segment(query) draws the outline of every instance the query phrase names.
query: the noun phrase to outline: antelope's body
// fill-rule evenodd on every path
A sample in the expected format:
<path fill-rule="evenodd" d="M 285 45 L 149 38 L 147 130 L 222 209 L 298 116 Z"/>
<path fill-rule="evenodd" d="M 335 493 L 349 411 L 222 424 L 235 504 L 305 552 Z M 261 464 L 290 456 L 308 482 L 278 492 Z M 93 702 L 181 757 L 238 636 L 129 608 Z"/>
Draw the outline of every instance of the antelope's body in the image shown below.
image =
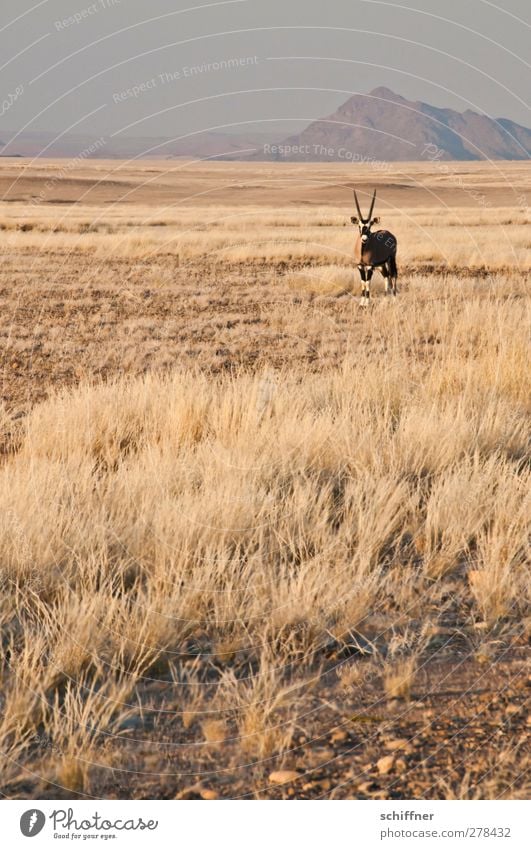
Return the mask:
<path fill-rule="evenodd" d="M 360 235 L 356 238 L 354 250 L 354 259 L 357 265 L 361 265 L 373 267 L 379 267 L 386 263 L 390 256 L 390 250 L 393 246 L 396 252 L 396 239 L 388 230 L 379 230 L 370 233 L 368 239 L 363 242 Z"/>
<path fill-rule="evenodd" d="M 359 233 L 356 239 L 354 249 L 354 258 L 359 270 L 362 283 L 362 293 L 361 304 L 367 306 L 370 302 L 370 283 L 374 269 L 378 267 L 385 279 L 386 294 L 390 293 L 396 295 L 397 291 L 397 270 L 396 261 L 397 241 L 394 235 L 386 230 L 371 231 L 372 225 L 379 223 L 379 218 L 371 218 L 377 193 L 375 189 L 373 196 L 369 213 L 366 219 L 362 216 L 356 192 L 354 190 L 354 196 L 359 217 L 351 217 L 351 223 L 359 227 Z"/>

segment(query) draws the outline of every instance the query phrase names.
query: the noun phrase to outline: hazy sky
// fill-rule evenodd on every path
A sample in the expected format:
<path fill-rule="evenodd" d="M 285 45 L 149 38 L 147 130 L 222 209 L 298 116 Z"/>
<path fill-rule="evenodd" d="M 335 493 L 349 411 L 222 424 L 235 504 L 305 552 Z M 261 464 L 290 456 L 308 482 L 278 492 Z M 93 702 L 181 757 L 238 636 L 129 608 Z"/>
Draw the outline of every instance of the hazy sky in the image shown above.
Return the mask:
<path fill-rule="evenodd" d="M 313 119 L 329 114 L 352 93 L 365 93 L 383 84 L 408 97 L 463 110 L 469 108 L 497 117 L 507 117 L 529 126 L 531 15 L 529 0 L 445 0 L 405 0 L 401 3 L 364 0 L 234 0 L 227 2 L 174 0 L 1 0 L 0 18 L 2 99 L 0 134 L 5 141 L 7 131 L 34 130 L 132 136 L 177 136 L 223 126 L 227 130 L 299 130 Z"/>

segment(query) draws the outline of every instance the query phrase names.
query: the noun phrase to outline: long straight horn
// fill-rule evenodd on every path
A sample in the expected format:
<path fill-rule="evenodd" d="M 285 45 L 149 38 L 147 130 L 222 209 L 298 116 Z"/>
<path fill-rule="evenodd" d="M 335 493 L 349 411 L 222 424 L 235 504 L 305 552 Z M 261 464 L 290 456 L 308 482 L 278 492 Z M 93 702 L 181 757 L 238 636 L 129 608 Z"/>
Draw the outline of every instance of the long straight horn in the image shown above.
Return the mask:
<path fill-rule="evenodd" d="M 373 197 L 371 203 L 370 210 L 368 216 L 368 220 L 370 221 L 372 217 L 373 210 L 375 202 L 376 194 L 376 190 L 375 188 L 373 195 Z"/>
<path fill-rule="evenodd" d="M 356 191 L 354 189 L 354 197 L 357 209 L 359 220 L 363 222 L 363 218 L 358 200 Z"/>

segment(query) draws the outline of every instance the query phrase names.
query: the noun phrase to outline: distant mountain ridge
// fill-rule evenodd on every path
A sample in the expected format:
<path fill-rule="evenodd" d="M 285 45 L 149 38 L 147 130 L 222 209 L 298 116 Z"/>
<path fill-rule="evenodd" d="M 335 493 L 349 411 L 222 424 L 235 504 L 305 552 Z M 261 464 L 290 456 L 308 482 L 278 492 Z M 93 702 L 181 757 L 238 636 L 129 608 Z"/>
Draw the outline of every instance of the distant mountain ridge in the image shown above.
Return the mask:
<path fill-rule="evenodd" d="M 95 159 L 141 158 L 154 159 L 195 158 L 231 160 L 352 162 L 383 161 L 492 160 L 525 160 L 531 157 L 531 130 L 506 118 L 493 119 L 469 109 L 463 112 L 434 106 L 420 101 L 410 101 L 386 87 L 379 87 L 367 94 L 354 94 L 329 116 L 315 121 L 299 133 L 283 139 L 273 132 L 249 132 L 238 134 L 215 132 L 193 133 L 181 138 L 113 137 L 104 139 L 78 135 L 59 135 L 49 132 L 25 131 L 19 134 L 9 134 L 2 129 L 4 143 L 0 142 L 0 157 L 14 156 Z M 180 136 L 180 128 L 176 127 L 176 137 Z M 12 142 L 6 141 L 10 136 L 16 139 Z"/>
<path fill-rule="evenodd" d="M 216 132 L 208 132 L 193 134 L 181 139 L 175 140 L 162 137 L 131 137 L 117 138 L 95 137 L 90 135 L 68 134 L 63 136 L 47 131 L 25 131 L 17 135 L 14 142 L 0 141 L 0 157 L 13 157 L 17 156 L 32 157 L 84 159 L 119 159 L 136 158 L 143 159 L 205 158 L 242 159 L 256 151 L 262 150 L 268 142 L 273 141 L 276 137 L 274 133 L 260 133 L 232 134 Z M 16 136 L 15 132 L 8 134 L 4 132 L 4 139 Z"/>
<path fill-rule="evenodd" d="M 435 107 L 420 101 L 410 101 L 385 87 L 378 87 L 367 95 L 357 94 L 351 97 L 327 118 L 315 121 L 300 133 L 288 137 L 259 158 L 295 161 L 358 161 L 475 160 L 496 159 L 523 160 L 531 157 L 531 130 L 508 119 L 493 119 L 469 109 L 463 112 Z"/>

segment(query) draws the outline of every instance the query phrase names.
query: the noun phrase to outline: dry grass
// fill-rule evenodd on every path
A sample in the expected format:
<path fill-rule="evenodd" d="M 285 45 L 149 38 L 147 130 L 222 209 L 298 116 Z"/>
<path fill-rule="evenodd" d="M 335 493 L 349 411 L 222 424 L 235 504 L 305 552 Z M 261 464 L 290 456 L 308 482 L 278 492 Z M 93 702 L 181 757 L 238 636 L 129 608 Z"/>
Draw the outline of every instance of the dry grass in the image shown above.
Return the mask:
<path fill-rule="evenodd" d="M 23 648 L 13 651 L 7 690 L 8 701 L 19 670 L 32 676 L 44 703 L 33 719 L 26 709 L 23 716 L 37 734 L 42 724 L 71 764 L 74 753 L 87 749 L 86 725 L 96 732 L 112 729 L 112 717 L 133 687 L 139 671 L 152 665 L 161 652 L 178 654 L 198 630 L 221 662 L 231 661 L 238 649 L 254 655 L 252 646 L 271 645 L 278 660 L 310 662 L 331 631 L 340 640 L 379 612 L 384 640 L 401 620 L 408 622 L 421 586 L 426 607 L 446 576 L 469 570 L 469 592 L 460 599 L 460 623 L 518 621 L 525 609 L 529 578 L 528 530 L 530 475 L 523 462 L 528 450 L 525 401 L 529 398 L 529 370 L 521 368 L 525 331 L 517 302 L 473 303 L 450 323 L 440 314 L 441 352 L 433 362 L 410 361 L 408 337 L 398 332 L 404 316 L 391 309 L 379 319 L 390 349 L 383 359 L 361 349 L 338 370 L 318 375 L 281 373 L 266 405 L 262 400 L 262 374 L 213 379 L 188 373 L 81 388 L 40 405 L 30 414 L 21 450 L 2 469 L 3 564 L 9 605 L 16 604 L 17 617 L 5 628 L 42 641 L 38 670 Z M 263 665 L 253 685 L 234 678 L 225 702 L 241 712 L 237 733 L 261 757 L 288 747 L 279 743 L 274 718 L 284 695 L 283 674 Z M 388 666 L 384 689 L 391 696 L 409 695 L 414 665 L 410 658 Z M 94 683 L 99 665 L 128 679 L 107 697 Z M 462 326 L 481 325 L 481 339 L 473 356 Z M 208 742 L 222 742 L 218 721 L 210 720 L 201 726 Z M 69 682 L 60 703 L 49 699 L 62 682 Z M 6 702 L 4 723 L 14 717 Z"/>
<path fill-rule="evenodd" d="M 319 266 L 314 269 L 308 268 L 303 271 L 293 272 L 287 277 L 287 284 L 295 293 L 307 292 L 319 295 L 333 295 L 338 296 L 343 294 L 356 292 L 358 288 L 358 278 L 353 268 L 333 265 L 329 266 Z"/>
<path fill-rule="evenodd" d="M 308 739 L 312 710 L 330 653 L 359 642 L 361 660 L 333 670 L 344 691 L 379 688 L 380 698 L 411 699 L 439 626 L 461 634 L 494 633 L 500 643 L 519 634 L 529 601 L 529 295 L 524 277 L 506 272 L 483 277 L 405 275 L 397 303 L 376 299 L 373 309 L 362 313 L 353 299 L 326 298 L 358 289 L 347 259 L 351 237 L 337 216 L 314 209 L 291 213 L 260 209 L 211 210 L 217 225 L 197 233 L 199 211 L 191 210 L 148 230 L 145 210 L 101 216 L 110 231 L 84 232 L 87 210 L 75 211 L 60 231 L 53 216 L 24 232 L 10 226 L 22 213 L 13 205 L 4 218 L 4 250 L 91 253 L 134 257 L 171 249 L 189 264 L 208 253 L 217 278 L 224 263 L 304 261 L 304 267 L 272 268 L 268 287 L 276 300 L 263 322 L 276 344 L 251 365 L 238 359 L 235 337 L 204 336 L 204 352 L 228 344 L 235 357 L 229 370 L 204 367 L 208 359 L 159 371 L 128 357 L 131 327 L 98 336 L 96 357 L 111 349 L 118 365 L 105 382 L 93 379 L 95 361 L 88 359 L 78 387 L 57 391 L 30 411 L 0 469 L 0 551 L 4 592 L 0 609 L 5 644 L 0 742 L 6 788 L 26 769 L 74 792 L 91 793 L 110 762 L 136 768 L 140 761 L 120 747 L 124 722 L 137 714 L 157 720 L 149 683 L 164 681 L 174 696 L 168 709 L 174 723 L 206 744 L 212 757 L 255 762 L 288 755 L 302 731 Z M 462 231 L 450 212 L 445 220 L 413 208 L 406 223 L 390 215 L 389 225 L 400 227 L 405 263 L 442 262 L 495 268 L 531 258 L 525 212 L 512 212 L 510 247 L 492 243 L 493 211 L 484 211 Z M 196 276 L 187 295 L 212 324 L 219 316 L 199 287 Z M 160 318 L 152 315 L 141 337 L 163 351 L 167 343 Z M 232 304 L 252 302 L 265 315 L 257 283 Z M 439 792 L 470 795 L 462 775 Z M 61 344 L 43 324 L 40 337 L 50 346 Z M 300 300 L 308 295 L 323 295 L 324 307 Z M 161 289 L 174 285 L 166 267 Z M 7 431 L 13 430 L 8 410 L 1 419 Z M 246 324 L 239 339 L 244 350 L 249 332 Z M 36 741 L 50 741 L 44 754 Z M 21 334 L 19 356 L 27 349 Z M 369 672 L 359 673 L 367 656 Z"/>
<path fill-rule="evenodd" d="M 250 264 L 302 260 L 313 263 L 341 266 L 350 271 L 354 230 L 348 221 L 348 211 L 331 214 L 329 207 L 265 213 L 262 207 L 244 206 L 237 209 L 190 207 L 178 214 L 172 207 L 167 210 L 168 218 L 161 222 L 159 210 L 137 208 L 126 217 L 105 208 L 94 208 L 91 219 L 87 219 L 86 211 L 65 215 L 64 209 L 57 207 L 54 215 L 43 218 L 39 212 L 13 204 L 0 224 L 4 249 L 11 251 L 77 252 L 93 255 L 101 261 L 109 257 L 145 259 L 171 253 L 187 264 L 208 256 L 211 262 Z M 405 210 L 385 212 L 385 227 L 400 234 L 400 260 L 405 265 L 430 265 L 474 269 L 504 270 L 516 266 L 522 269 L 531 269 L 530 214 L 526 208 L 471 211 L 458 208 L 442 209 L 436 214 L 428 207 L 409 208 Z"/>

